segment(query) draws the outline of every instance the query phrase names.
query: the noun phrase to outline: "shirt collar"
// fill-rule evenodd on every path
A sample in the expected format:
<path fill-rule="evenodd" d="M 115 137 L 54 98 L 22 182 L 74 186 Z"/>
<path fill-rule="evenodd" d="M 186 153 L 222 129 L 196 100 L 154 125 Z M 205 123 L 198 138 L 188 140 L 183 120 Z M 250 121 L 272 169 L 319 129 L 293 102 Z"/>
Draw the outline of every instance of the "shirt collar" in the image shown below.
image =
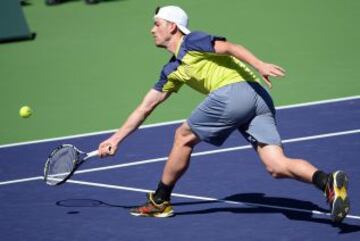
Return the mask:
<path fill-rule="evenodd" d="M 180 48 L 183 42 L 185 36 L 182 36 L 178 43 L 177 48 L 176 46 L 175 57 L 177 58 L 178 57 Z"/>

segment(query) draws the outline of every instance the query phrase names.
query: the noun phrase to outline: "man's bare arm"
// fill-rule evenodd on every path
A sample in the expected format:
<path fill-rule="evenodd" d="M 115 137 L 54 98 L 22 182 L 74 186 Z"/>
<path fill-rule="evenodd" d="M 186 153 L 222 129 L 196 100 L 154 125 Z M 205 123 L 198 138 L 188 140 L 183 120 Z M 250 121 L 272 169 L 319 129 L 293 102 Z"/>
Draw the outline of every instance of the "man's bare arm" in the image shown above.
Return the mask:
<path fill-rule="evenodd" d="M 122 126 L 109 138 L 101 143 L 98 148 L 101 157 L 109 155 L 114 155 L 118 148 L 118 146 L 122 141 L 139 127 L 146 119 L 158 105 L 169 97 L 170 93 L 168 92 L 162 92 L 152 89 L 145 95 L 145 96 L 141 103 L 137 107 L 129 116 Z"/>
<path fill-rule="evenodd" d="M 270 89 L 272 86 L 270 79 L 269 81 L 269 76 L 276 77 L 281 77 L 285 75 L 285 70 L 279 66 L 272 64 L 263 62 L 247 49 L 243 46 L 226 41 L 217 40 L 214 44 L 214 48 L 216 53 L 230 55 L 253 66 L 261 75 L 263 77 L 264 81 Z"/>

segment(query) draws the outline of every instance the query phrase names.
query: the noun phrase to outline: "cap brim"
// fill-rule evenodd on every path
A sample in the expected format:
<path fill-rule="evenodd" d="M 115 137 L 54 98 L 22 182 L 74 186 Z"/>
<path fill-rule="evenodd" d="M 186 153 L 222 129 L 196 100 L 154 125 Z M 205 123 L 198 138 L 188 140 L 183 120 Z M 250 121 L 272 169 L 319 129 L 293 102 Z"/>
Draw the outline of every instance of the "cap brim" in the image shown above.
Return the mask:
<path fill-rule="evenodd" d="M 175 23 L 177 26 L 182 33 L 186 35 L 190 33 L 192 32 L 187 28 L 185 26 L 181 25 Z M 154 17 L 154 19 L 155 21 L 157 17 L 158 18 L 163 19 L 167 21 L 172 22 L 174 23 L 173 20 L 172 20 L 166 16 L 162 16 L 158 14 L 157 13 Z"/>
<path fill-rule="evenodd" d="M 177 26 L 181 32 L 185 34 L 186 35 L 192 32 L 187 28 L 183 26 L 179 25 L 177 25 Z"/>

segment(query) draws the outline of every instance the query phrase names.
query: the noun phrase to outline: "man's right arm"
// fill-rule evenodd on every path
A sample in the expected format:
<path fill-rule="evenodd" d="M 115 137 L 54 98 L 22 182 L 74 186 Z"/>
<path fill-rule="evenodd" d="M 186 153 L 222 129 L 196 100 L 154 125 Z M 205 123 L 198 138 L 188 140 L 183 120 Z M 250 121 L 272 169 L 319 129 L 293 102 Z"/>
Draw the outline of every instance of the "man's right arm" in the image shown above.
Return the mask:
<path fill-rule="evenodd" d="M 162 92 L 152 89 L 146 94 L 139 106 L 130 114 L 128 118 L 123 125 L 119 128 L 117 132 L 112 135 L 111 137 L 104 141 L 100 144 L 98 149 L 101 157 L 104 157 L 110 155 L 114 155 L 118 149 L 118 145 L 129 135 L 137 129 L 146 119 L 158 105 L 169 97 L 171 92 Z"/>

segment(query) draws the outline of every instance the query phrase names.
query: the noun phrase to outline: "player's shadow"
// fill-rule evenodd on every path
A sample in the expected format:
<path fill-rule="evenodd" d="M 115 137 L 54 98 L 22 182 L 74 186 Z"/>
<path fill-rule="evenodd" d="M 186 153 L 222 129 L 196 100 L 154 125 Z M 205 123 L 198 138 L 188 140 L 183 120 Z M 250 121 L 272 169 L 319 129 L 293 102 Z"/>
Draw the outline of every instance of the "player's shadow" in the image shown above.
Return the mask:
<path fill-rule="evenodd" d="M 189 211 L 181 212 L 176 212 L 176 215 L 192 215 L 207 214 L 221 212 L 229 212 L 237 214 L 265 213 L 280 213 L 287 217 L 288 219 L 302 221 L 306 221 L 330 225 L 340 229 L 340 233 L 348 233 L 360 231 L 360 226 L 358 225 L 347 224 L 346 220 L 340 224 L 334 224 L 328 216 L 321 218 L 320 215 L 313 215 L 311 211 L 316 210 L 322 212 L 328 212 L 328 211 L 311 202 L 287 198 L 273 197 L 268 197 L 261 193 L 246 193 L 242 194 L 236 194 L 225 198 L 222 200 L 238 202 L 240 204 L 237 208 L 236 205 L 230 207 L 212 208 Z M 212 203 L 219 203 L 219 201 L 200 201 L 196 202 L 190 202 L 174 203 L 173 206 L 177 206 Z"/>

